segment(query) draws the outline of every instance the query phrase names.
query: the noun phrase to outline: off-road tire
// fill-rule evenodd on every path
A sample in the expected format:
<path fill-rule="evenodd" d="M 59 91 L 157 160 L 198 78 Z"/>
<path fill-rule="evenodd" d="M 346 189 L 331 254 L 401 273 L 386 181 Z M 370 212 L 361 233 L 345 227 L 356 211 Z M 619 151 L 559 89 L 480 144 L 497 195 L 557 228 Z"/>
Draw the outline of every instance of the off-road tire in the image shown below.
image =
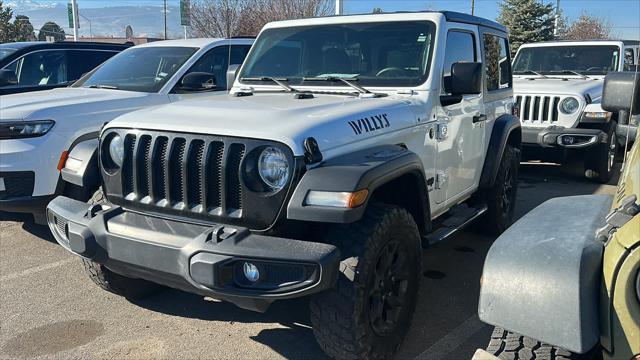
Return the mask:
<path fill-rule="evenodd" d="M 114 273 L 103 265 L 86 259 L 82 259 L 85 271 L 91 280 L 102 289 L 129 299 L 140 299 L 145 297 L 151 295 L 161 289 L 160 285 L 144 280 L 130 278 Z M 98 204 L 106 201 L 102 188 L 99 188 L 88 201 L 88 204 Z"/>
<path fill-rule="evenodd" d="M 531 360 L 535 359 L 556 360 L 592 359 L 595 358 L 592 353 L 585 355 L 576 354 L 563 349 L 546 344 L 525 336 L 510 332 L 496 326 L 493 332 L 491 339 L 486 349 L 486 351 L 501 359 L 508 360 Z"/>
<path fill-rule="evenodd" d="M 362 219 L 354 224 L 333 226 L 328 230 L 327 241 L 340 249 L 342 256 L 339 278 L 335 287 L 314 297 L 310 302 L 311 320 L 316 339 L 323 351 L 334 359 L 391 359 L 400 346 L 407 332 L 415 307 L 419 284 L 419 276 L 421 268 L 421 251 L 419 231 L 413 217 L 404 209 L 396 206 L 383 204 L 370 204 Z M 389 309 L 386 302 L 395 301 L 401 297 L 404 304 L 397 311 L 398 317 L 382 332 L 380 324 L 385 325 L 386 319 L 393 318 L 393 312 L 379 311 L 380 317 L 383 321 L 378 321 L 378 313 L 372 304 L 383 304 L 381 309 Z M 391 258 L 390 268 L 404 268 L 395 279 L 388 274 L 395 270 L 384 271 L 379 269 L 387 269 L 383 257 L 387 260 Z M 388 284 L 395 290 L 396 282 L 404 284 L 397 287 L 406 289 L 403 296 L 390 296 L 394 290 L 388 291 Z M 379 276 L 375 269 L 388 275 Z"/>
<path fill-rule="evenodd" d="M 518 174 L 521 155 L 521 150 L 508 144 L 505 149 L 501 160 L 496 178 L 493 186 L 485 192 L 484 196 L 488 209 L 486 215 L 483 219 L 482 228 L 488 234 L 497 236 L 503 232 L 512 224 L 516 201 L 518 185 Z"/>
<path fill-rule="evenodd" d="M 617 126 L 615 121 L 611 121 L 605 129 L 602 129 L 607 132 L 607 143 L 597 145 L 586 154 L 585 170 L 594 170 L 598 175 L 592 179 L 598 182 L 604 184 L 608 183 L 611 179 L 614 173 L 613 169 L 617 152 L 618 144 L 616 133 L 616 128 Z"/>

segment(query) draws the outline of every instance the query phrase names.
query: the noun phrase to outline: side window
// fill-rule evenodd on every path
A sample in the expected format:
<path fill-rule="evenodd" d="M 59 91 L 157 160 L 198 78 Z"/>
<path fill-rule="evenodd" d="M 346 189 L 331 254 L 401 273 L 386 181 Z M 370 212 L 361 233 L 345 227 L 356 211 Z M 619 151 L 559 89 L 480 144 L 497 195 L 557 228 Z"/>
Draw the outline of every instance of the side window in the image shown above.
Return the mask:
<path fill-rule="evenodd" d="M 244 45 L 232 45 L 231 50 L 231 54 L 230 58 L 231 60 L 230 65 L 238 64 L 238 65 L 243 63 L 251 47 L 252 46 Z"/>
<path fill-rule="evenodd" d="M 18 81 L 17 86 L 25 86 L 52 85 L 64 83 L 68 81 L 67 74 L 67 52 L 64 50 L 49 50 L 45 51 L 38 51 L 27 54 L 17 60 L 12 64 L 5 68 L 14 70 Z"/>
<path fill-rule="evenodd" d="M 508 44 L 506 39 L 492 34 L 484 34 L 484 41 L 485 65 L 485 70 L 487 86 L 488 91 L 510 88 L 512 84 L 511 75 L 511 67 L 508 54 Z"/>
<path fill-rule="evenodd" d="M 450 95 L 450 88 L 449 83 L 452 65 L 457 62 L 476 62 L 476 57 L 475 38 L 472 33 L 460 31 L 450 31 L 447 35 L 445 54 L 445 58 L 442 77 L 442 89 L 441 93 L 444 95 Z"/>
<path fill-rule="evenodd" d="M 219 89 L 226 89 L 226 72 L 229 65 L 228 61 L 230 56 L 229 50 L 229 46 L 220 46 L 210 50 L 199 59 L 186 73 L 199 72 L 204 72 L 213 74 L 216 79 L 216 84 Z"/>
<path fill-rule="evenodd" d="M 624 52 L 624 71 L 628 71 L 633 70 L 632 67 L 634 65 L 634 57 L 635 59 L 634 53 L 634 49 L 632 48 L 626 48 Z"/>
<path fill-rule="evenodd" d="M 113 56 L 118 53 L 113 51 L 78 50 L 68 50 L 69 57 L 68 60 L 68 78 L 70 81 L 79 79 L 84 74 L 89 72 L 99 65 Z"/>

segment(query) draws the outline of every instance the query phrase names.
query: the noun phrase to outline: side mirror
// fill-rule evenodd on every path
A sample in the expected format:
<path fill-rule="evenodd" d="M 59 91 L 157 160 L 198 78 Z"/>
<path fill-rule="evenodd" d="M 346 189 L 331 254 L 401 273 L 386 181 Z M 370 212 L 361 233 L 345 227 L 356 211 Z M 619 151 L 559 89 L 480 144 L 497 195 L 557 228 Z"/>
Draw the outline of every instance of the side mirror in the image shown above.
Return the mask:
<path fill-rule="evenodd" d="M 180 83 L 180 89 L 187 91 L 203 91 L 212 90 L 217 87 L 215 75 L 210 73 L 202 72 L 193 72 L 185 75 L 182 79 Z"/>
<path fill-rule="evenodd" d="M 13 85 L 18 85 L 18 79 L 14 71 L 13 70 L 3 69 L 4 70 L 0 70 L 0 87 L 8 86 Z"/>
<path fill-rule="evenodd" d="M 640 74 L 632 72 L 610 72 L 605 78 L 601 105 L 604 110 L 611 112 L 630 111 L 632 115 L 640 114 Z"/>
<path fill-rule="evenodd" d="M 229 66 L 226 74 L 227 86 L 230 89 L 233 85 L 234 82 L 236 78 L 241 65 L 242 64 L 233 64 Z"/>
<path fill-rule="evenodd" d="M 449 88 L 453 96 L 454 95 L 459 95 L 480 94 L 482 91 L 482 63 L 476 62 L 457 62 L 452 64 L 451 73 L 449 80 Z"/>

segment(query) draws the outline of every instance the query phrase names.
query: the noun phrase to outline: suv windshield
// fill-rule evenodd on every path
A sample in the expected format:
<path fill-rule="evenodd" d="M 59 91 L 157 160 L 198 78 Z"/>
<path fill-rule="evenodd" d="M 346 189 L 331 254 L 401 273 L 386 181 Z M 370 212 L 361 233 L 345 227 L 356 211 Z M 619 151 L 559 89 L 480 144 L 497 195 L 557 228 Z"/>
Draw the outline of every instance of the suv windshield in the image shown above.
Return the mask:
<path fill-rule="evenodd" d="M 114 56 L 99 67 L 88 77 L 75 83 L 73 87 L 93 87 L 143 92 L 158 92 L 185 62 L 196 52 L 198 48 L 184 47 L 142 47 L 129 49 Z"/>
<path fill-rule="evenodd" d="M 432 22 L 424 21 L 404 21 L 291 27 L 267 29 L 261 34 L 249 56 L 240 76 L 242 83 L 262 82 L 273 84 L 268 78 L 274 78 L 292 84 L 346 86 L 342 81 L 331 81 L 340 78 L 356 81 L 359 86 L 415 86 L 424 82 L 428 76 L 435 26 Z"/>
<path fill-rule="evenodd" d="M 513 71 L 515 75 L 531 74 L 531 70 L 541 74 L 551 75 L 555 74 L 566 75 L 569 73 L 563 71 L 571 71 L 586 75 L 604 75 L 611 71 L 617 71 L 620 57 L 620 47 L 613 45 L 580 45 L 578 46 L 553 46 L 522 48 L 518 53 L 514 61 Z"/>

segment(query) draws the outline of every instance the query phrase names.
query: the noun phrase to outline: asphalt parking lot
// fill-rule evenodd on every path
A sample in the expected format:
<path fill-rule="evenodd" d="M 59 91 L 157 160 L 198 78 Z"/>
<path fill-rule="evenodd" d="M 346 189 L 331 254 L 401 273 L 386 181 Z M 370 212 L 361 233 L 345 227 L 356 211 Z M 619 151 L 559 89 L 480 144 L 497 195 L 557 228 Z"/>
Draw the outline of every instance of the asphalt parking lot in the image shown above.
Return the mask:
<path fill-rule="evenodd" d="M 306 299 L 275 303 L 266 313 L 261 314 L 239 309 L 232 305 L 169 289 L 136 304 L 98 289 L 85 275 L 79 260 L 58 246 L 45 228 L 34 224 L 23 217 L 0 213 L 0 359 L 27 358 L 139 359 L 152 358 L 190 359 L 201 358 L 224 359 L 269 359 L 273 358 L 318 359 L 325 358 L 316 344 L 311 329 Z M 485 255 L 494 239 L 477 235 L 472 232 L 463 232 L 448 241 L 439 243 L 424 252 L 423 280 L 417 309 L 409 335 L 397 358 L 402 359 L 469 359 L 475 350 L 486 345 L 492 329 L 477 319 L 477 301 L 481 271 Z M 559 196 L 614 192 L 615 186 L 595 184 L 582 177 L 580 167 L 562 168 L 554 165 L 526 164 L 521 167 L 517 212 L 518 218 L 547 199 Z"/>

